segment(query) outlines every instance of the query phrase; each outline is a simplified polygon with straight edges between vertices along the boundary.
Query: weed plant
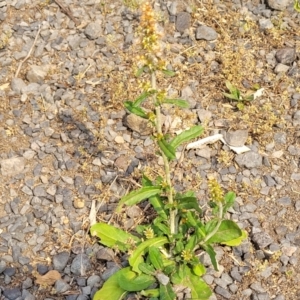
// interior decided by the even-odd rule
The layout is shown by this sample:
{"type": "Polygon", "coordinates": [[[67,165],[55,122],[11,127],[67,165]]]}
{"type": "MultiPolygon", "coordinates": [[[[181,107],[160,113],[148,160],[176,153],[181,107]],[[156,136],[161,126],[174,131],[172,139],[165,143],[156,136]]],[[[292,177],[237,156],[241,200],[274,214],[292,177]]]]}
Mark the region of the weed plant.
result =
{"type": "Polygon", "coordinates": [[[147,120],[153,128],[153,139],[157,145],[164,164],[164,176],[158,176],[155,180],[151,180],[144,174],[141,180],[142,187],[129,193],[120,200],[116,213],[120,213],[124,206],[136,205],[147,199],[157,214],[151,224],[137,225],[134,231],[130,233],[111,225],[104,223],[98,223],[92,226],[90,231],[92,235],[100,238],[100,243],[119,252],[126,253],[128,257],[128,264],[111,276],[94,296],[93,300],[101,300],[108,299],[112,300],[123,299],[130,293],[136,293],[139,298],[154,299],[176,299],[178,287],[184,287],[190,298],[195,299],[209,299],[212,293],[210,288],[201,277],[205,274],[206,270],[204,265],[200,262],[198,254],[206,251],[210,257],[213,267],[218,271],[218,264],[213,245],[218,244],[230,246],[238,246],[246,236],[245,232],[241,230],[235,222],[225,218],[225,214],[235,201],[235,195],[232,191],[224,195],[223,191],[215,179],[209,180],[211,219],[204,219],[204,215],[193,190],[183,193],[175,192],[172,181],[173,175],[170,162],[176,159],[176,149],[181,145],[203,134],[203,128],[197,125],[186,130],[174,137],[162,132],[161,113],[162,105],[172,105],[181,108],[188,108],[188,102],[181,99],[170,99],[166,97],[166,92],[157,88],[157,72],[162,72],[167,76],[172,76],[176,74],[167,69],[160,46],[160,37],[156,30],[156,22],[154,13],[150,4],[145,2],[142,6],[141,27],[140,25],[141,51],[137,75],[146,74],[150,77],[150,85],[133,101],[125,101],[125,107],[129,112],[147,120]],[[143,107],[147,101],[147,110],[143,107]]]}

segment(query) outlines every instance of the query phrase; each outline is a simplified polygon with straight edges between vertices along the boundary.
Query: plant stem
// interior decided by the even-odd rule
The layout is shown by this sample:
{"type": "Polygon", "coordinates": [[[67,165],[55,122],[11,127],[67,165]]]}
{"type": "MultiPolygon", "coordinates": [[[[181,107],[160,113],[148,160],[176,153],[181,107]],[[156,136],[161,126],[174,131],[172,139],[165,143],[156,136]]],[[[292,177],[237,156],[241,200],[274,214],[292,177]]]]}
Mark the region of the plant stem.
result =
{"type": "Polygon", "coordinates": [[[206,243],[210,238],[214,236],[217,232],[218,231],[223,219],[223,204],[220,202],[218,202],[219,210],[218,218],[218,222],[216,226],[212,232],[208,234],[205,238],[201,243],[202,244],[206,243]]]}
{"type": "MultiPolygon", "coordinates": [[[[165,154],[161,152],[164,164],[166,179],[167,184],[169,188],[167,198],[168,196],[168,201],[169,205],[174,203],[173,195],[173,191],[170,172],[170,167],[168,159],[165,154]]],[[[176,217],[177,211],[171,208],[170,213],[170,230],[171,234],[177,234],[176,217]]],[[[162,135],[161,113],[161,110],[159,105],[155,107],[156,119],[156,130],[159,135],[162,135]]],[[[151,73],[151,85],[154,90],[156,90],[156,76],[155,71],[151,73]]],[[[156,94],[154,94],[154,103],[156,102],[155,100],[156,94]]]]}

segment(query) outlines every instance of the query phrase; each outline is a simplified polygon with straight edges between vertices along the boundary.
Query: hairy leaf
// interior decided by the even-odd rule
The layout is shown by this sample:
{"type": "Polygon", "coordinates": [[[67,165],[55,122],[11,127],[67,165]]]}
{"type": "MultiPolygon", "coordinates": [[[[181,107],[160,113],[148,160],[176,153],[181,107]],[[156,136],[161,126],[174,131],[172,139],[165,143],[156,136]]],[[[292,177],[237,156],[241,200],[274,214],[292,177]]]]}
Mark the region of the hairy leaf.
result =
{"type": "Polygon", "coordinates": [[[124,104],[125,108],[132,113],[143,118],[147,119],[147,115],[145,111],[140,107],[138,107],[134,106],[133,102],[129,101],[126,101],[124,104]]]}
{"type": "Polygon", "coordinates": [[[218,271],[218,262],[216,260],[216,253],[211,245],[207,245],[205,244],[201,246],[208,254],[210,257],[210,258],[215,270],[218,271]]]}
{"type": "Polygon", "coordinates": [[[163,259],[160,250],[156,247],[150,246],[149,249],[149,254],[150,260],[152,264],[156,270],[162,270],[163,268],[163,259]]]}
{"type": "Polygon", "coordinates": [[[240,245],[243,241],[243,240],[247,238],[248,236],[247,232],[244,230],[242,230],[242,235],[238,238],[225,242],[221,243],[228,246],[236,246],[240,245]]]}
{"type": "Polygon", "coordinates": [[[90,229],[90,232],[92,236],[96,236],[100,238],[102,244],[112,248],[116,245],[121,251],[125,251],[133,247],[127,241],[132,240],[138,242],[141,240],[139,238],[124,231],[111,225],[109,225],[105,223],[98,223],[93,225],[92,225],[90,229]]]}
{"type": "Polygon", "coordinates": [[[104,300],[108,299],[113,300],[119,300],[124,299],[124,298],[128,293],[128,292],[120,287],[118,283],[118,273],[124,271],[122,270],[121,270],[114,274],[106,281],[105,282],[100,290],[96,292],[93,298],[93,300],[104,300]]]}
{"type": "Polygon", "coordinates": [[[150,246],[157,247],[159,247],[167,243],[168,241],[169,240],[165,237],[158,237],[156,238],[150,239],[145,241],[140,244],[132,254],[130,258],[129,257],[129,262],[130,266],[132,266],[133,271],[140,273],[140,271],[138,267],[141,262],[141,259],[140,259],[146,252],[150,246]]]}
{"type": "Polygon", "coordinates": [[[175,150],[173,146],[170,144],[164,139],[161,139],[157,141],[158,145],[161,150],[169,160],[172,160],[176,158],[175,154],[175,150]]]}
{"type": "Polygon", "coordinates": [[[172,104],[182,108],[187,108],[189,107],[189,103],[185,100],[181,99],[172,99],[166,98],[162,100],[161,103],[172,104]]]}
{"type": "Polygon", "coordinates": [[[180,145],[193,139],[198,137],[202,134],[204,130],[202,126],[196,125],[189,129],[184,131],[175,137],[170,143],[171,146],[175,149],[180,145]]]}
{"type": "Polygon", "coordinates": [[[173,290],[170,284],[170,283],[166,285],[160,284],[160,289],[159,287],[160,295],[160,299],[163,300],[172,300],[176,299],[176,295],[173,290]]]}
{"type": "Polygon", "coordinates": [[[132,271],[130,267],[129,267],[122,269],[122,272],[118,272],[117,280],[118,284],[123,290],[131,292],[136,291],[140,291],[145,289],[152,285],[156,280],[154,276],[143,274],[138,274],[132,271]]]}
{"type": "Polygon", "coordinates": [[[233,206],[236,196],[234,192],[229,192],[224,196],[225,204],[223,208],[223,213],[225,214],[229,208],[233,206]]]}
{"type": "Polygon", "coordinates": [[[198,200],[194,197],[186,197],[179,199],[178,209],[184,210],[188,210],[193,209],[199,212],[200,213],[202,213],[202,211],[200,207],[199,206],[198,200]]]}
{"type": "Polygon", "coordinates": [[[166,70],[162,70],[162,71],[164,74],[165,75],[169,77],[172,77],[176,75],[177,74],[173,71],[165,69],[166,70]]]}
{"type": "Polygon", "coordinates": [[[161,191],[161,187],[159,186],[146,186],[148,187],[143,187],[137,190],[131,192],[127,195],[123,197],[122,198],[119,203],[117,209],[117,211],[120,211],[122,205],[124,204],[128,206],[134,205],[150,197],[160,193],[161,191]]]}

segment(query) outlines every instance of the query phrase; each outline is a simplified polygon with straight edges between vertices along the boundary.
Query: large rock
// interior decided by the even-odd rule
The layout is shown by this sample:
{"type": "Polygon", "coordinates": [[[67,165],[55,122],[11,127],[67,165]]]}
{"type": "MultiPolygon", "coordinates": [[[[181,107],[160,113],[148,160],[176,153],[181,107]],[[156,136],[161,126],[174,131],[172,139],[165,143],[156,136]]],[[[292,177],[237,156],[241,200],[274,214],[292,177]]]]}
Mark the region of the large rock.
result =
{"type": "Polygon", "coordinates": [[[21,157],[12,157],[14,158],[5,159],[0,162],[1,170],[1,174],[4,176],[12,176],[16,175],[20,173],[24,170],[25,166],[25,159],[21,157]]]}
{"type": "Polygon", "coordinates": [[[26,74],[26,78],[29,82],[34,83],[42,83],[44,80],[49,70],[49,66],[44,66],[32,65],[30,69],[26,74]]]}
{"type": "Polygon", "coordinates": [[[289,65],[293,63],[296,58],[296,50],[293,48],[283,48],[279,50],[278,50],[275,55],[277,61],[280,63],[285,65],[289,65]]]}

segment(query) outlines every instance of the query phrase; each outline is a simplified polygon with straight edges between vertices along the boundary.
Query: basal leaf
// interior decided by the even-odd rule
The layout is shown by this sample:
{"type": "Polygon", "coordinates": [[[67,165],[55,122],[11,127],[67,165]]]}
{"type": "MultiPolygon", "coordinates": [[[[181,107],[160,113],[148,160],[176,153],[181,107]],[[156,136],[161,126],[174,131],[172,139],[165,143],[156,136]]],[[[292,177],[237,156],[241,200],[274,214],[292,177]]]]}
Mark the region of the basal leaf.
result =
{"type": "Polygon", "coordinates": [[[175,150],[173,146],[164,139],[161,139],[157,141],[158,145],[161,150],[169,160],[172,160],[176,158],[175,154],[175,150]]]}
{"type": "Polygon", "coordinates": [[[242,236],[242,232],[241,230],[235,222],[230,220],[223,220],[217,232],[206,242],[207,244],[216,243],[222,243],[230,241],[238,238],[242,236]]]}
{"type": "Polygon", "coordinates": [[[206,271],[206,269],[203,264],[199,263],[195,265],[194,264],[192,271],[193,269],[193,273],[198,276],[202,276],[205,275],[206,271]]]}
{"type": "Polygon", "coordinates": [[[121,251],[125,251],[131,248],[130,244],[128,242],[129,240],[133,240],[137,242],[141,241],[140,240],[139,238],[113,226],[109,225],[105,223],[98,223],[91,226],[90,231],[91,235],[99,237],[102,244],[109,247],[113,248],[114,246],[118,246],[118,247],[121,251]]]}
{"type": "Polygon", "coordinates": [[[172,99],[166,98],[162,100],[161,103],[172,104],[182,108],[189,108],[189,104],[186,100],[180,99],[172,99]]]}
{"type": "Polygon", "coordinates": [[[117,278],[118,284],[123,290],[131,292],[136,291],[140,291],[145,289],[152,285],[156,280],[154,276],[143,274],[136,274],[138,273],[132,271],[130,267],[129,267],[122,269],[122,272],[120,272],[116,273],[118,274],[117,278]]]}
{"type": "Polygon", "coordinates": [[[125,196],[121,198],[117,208],[117,211],[120,211],[122,205],[124,204],[128,206],[134,205],[150,197],[160,193],[161,191],[161,187],[159,186],[147,186],[131,192],[125,196]]]}
{"type": "Polygon", "coordinates": [[[187,287],[191,289],[191,293],[192,299],[203,300],[208,300],[212,293],[208,285],[198,276],[193,274],[192,270],[186,265],[180,265],[177,272],[172,277],[172,282],[175,284],[179,284],[187,287]]]}
{"type": "Polygon", "coordinates": [[[134,271],[139,273],[140,271],[138,267],[139,263],[141,263],[140,258],[141,257],[144,255],[150,246],[157,247],[159,247],[167,243],[168,243],[168,239],[165,237],[158,237],[156,238],[150,239],[143,242],[136,248],[129,259],[129,263],[133,270],[134,271]]]}
{"type": "Polygon", "coordinates": [[[187,130],[184,131],[178,135],[170,142],[171,146],[175,149],[180,145],[193,139],[198,137],[202,134],[204,130],[202,126],[196,125],[187,130]]]}
{"type": "Polygon", "coordinates": [[[160,284],[159,293],[160,291],[160,299],[163,300],[172,300],[176,299],[176,295],[173,290],[170,284],[170,283],[166,285],[160,284]]]}
{"type": "Polygon", "coordinates": [[[247,238],[248,236],[247,232],[244,230],[242,230],[242,235],[238,238],[225,242],[221,243],[228,246],[236,246],[240,245],[243,241],[243,240],[247,238]]]}
{"type": "Polygon", "coordinates": [[[239,101],[239,100],[238,96],[233,94],[223,93],[223,95],[227,98],[237,101],[239,101]]]}
{"type": "Polygon", "coordinates": [[[121,270],[111,276],[103,285],[101,289],[94,294],[93,300],[108,300],[106,299],[115,300],[119,300],[124,299],[128,292],[120,287],[118,283],[118,273],[123,271],[121,270]]]}

